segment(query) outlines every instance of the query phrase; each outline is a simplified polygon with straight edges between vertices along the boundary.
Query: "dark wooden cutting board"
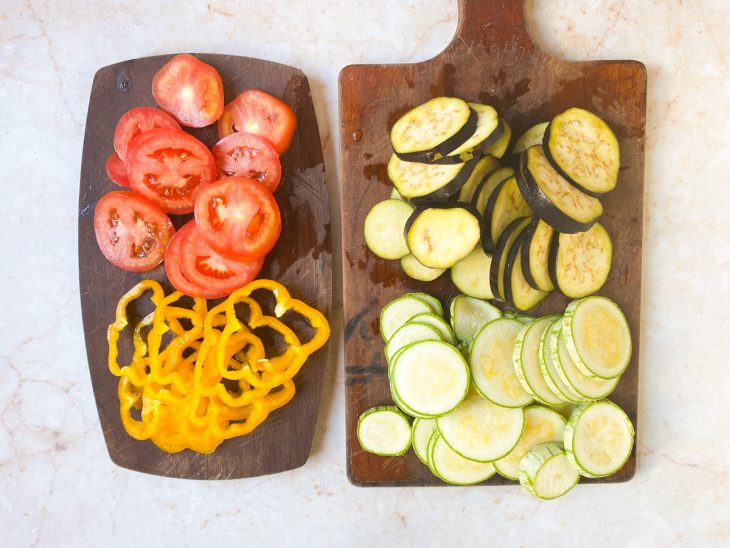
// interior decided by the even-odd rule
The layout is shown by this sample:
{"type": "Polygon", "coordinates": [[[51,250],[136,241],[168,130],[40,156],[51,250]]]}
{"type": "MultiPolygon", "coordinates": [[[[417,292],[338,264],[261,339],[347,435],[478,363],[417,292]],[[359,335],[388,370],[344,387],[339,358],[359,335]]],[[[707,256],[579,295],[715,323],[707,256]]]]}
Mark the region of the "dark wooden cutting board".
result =
{"type": "MultiPolygon", "coordinates": [[[[105,174],[105,159],[113,150],[113,134],[117,120],[125,111],[137,106],[156,106],[151,94],[151,79],[156,72],[172,55],[132,60],[104,67],[95,76],[91,92],[82,159],[79,206],[79,260],[81,301],[88,362],[100,420],[110,457],[116,464],[130,469],[164,476],[199,479],[229,479],[275,473],[302,466],[308,458],[314,433],[328,353],[324,348],[313,355],[295,378],[296,394],[290,403],[275,412],[250,435],[226,441],[210,456],[187,451],[175,454],[164,453],[148,441],[138,441],[128,436],[121,425],[116,392],[118,379],[108,371],[106,329],[112,321],[118,299],[139,281],[146,278],[159,280],[169,289],[163,265],[148,273],[134,274],[115,268],[106,261],[97,247],[93,226],[94,207],[100,197],[109,191],[118,189],[105,174]]],[[[281,98],[293,108],[298,120],[298,128],[290,148],[281,158],[283,177],[275,195],[281,211],[283,225],[280,239],[266,260],[260,276],[280,281],[297,297],[329,315],[331,308],[331,230],[322,151],[316,117],[306,76],[296,68],[263,60],[225,55],[202,54],[196,56],[215,67],[221,73],[227,102],[245,89],[258,88],[281,98]]],[[[211,147],[217,140],[216,125],[190,132],[211,147]]],[[[175,226],[180,226],[187,218],[174,217],[175,226]]]]}
{"type": "MultiPolygon", "coordinates": [[[[426,291],[446,302],[457,293],[447,273],[434,282],[422,284],[403,275],[398,262],[379,259],[366,248],[363,237],[363,220],[374,203],[387,197],[392,189],[385,170],[390,153],[389,131],[395,121],[409,109],[435,96],[454,96],[495,106],[513,128],[513,139],[534,123],[545,121],[569,107],[579,106],[596,112],[610,124],[620,140],[622,163],[618,187],[603,199],[605,213],[601,221],[610,232],[615,246],[611,275],[599,294],[613,298],[625,312],[632,330],[633,352],[631,363],[611,399],[622,406],[636,426],[641,290],[641,269],[646,77],[645,65],[635,61],[570,62],[554,58],[534,45],[526,28],[523,2],[516,0],[459,0],[459,19],[456,35],[446,49],[433,59],[413,64],[347,66],[340,73],[340,106],[344,306],[345,328],[346,450],[348,476],[355,485],[442,485],[410,451],[406,456],[388,459],[363,452],[356,438],[357,417],[371,406],[391,404],[382,340],[378,330],[378,313],[387,302],[409,290],[426,291]]],[[[534,314],[562,313],[568,301],[555,293],[534,310],[534,314]]],[[[582,482],[622,482],[634,477],[636,450],[621,471],[609,478],[582,482]]],[[[495,475],[487,484],[505,484],[509,481],[495,475]]]]}

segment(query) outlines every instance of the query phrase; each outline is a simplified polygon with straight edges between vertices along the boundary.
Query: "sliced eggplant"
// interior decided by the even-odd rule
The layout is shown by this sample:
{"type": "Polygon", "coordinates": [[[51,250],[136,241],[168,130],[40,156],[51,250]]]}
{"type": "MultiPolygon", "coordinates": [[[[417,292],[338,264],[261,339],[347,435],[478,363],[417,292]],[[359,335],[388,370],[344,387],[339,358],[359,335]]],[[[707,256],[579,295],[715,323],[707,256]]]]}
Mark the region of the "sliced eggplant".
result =
{"type": "Polygon", "coordinates": [[[405,162],[393,153],[388,165],[388,176],[395,187],[402,197],[409,200],[415,204],[421,203],[442,201],[459,191],[461,186],[468,180],[478,160],[474,159],[465,163],[450,165],[428,164],[416,162],[405,162]]]}
{"type": "Polygon", "coordinates": [[[501,122],[503,127],[502,132],[498,139],[491,144],[480,148],[484,154],[488,154],[497,158],[500,159],[504,156],[509,146],[512,135],[512,130],[506,120],[502,119],[501,122]]]}
{"type": "Polygon", "coordinates": [[[490,286],[495,299],[505,302],[504,283],[504,271],[508,253],[514,242],[531,221],[531,217],[524,217],[514,221],[504,230],[497,243],[497,247],[493,256],[490,268],[490,286]]]}
{"type": "Polygon", "coordinates": [[[487,204],[490,197],[499,184],[514,175],[514,169],[510,167],[504,167],[495,171],[482,181],[477,189],[474,193],[472,199],[472,204],[482,215],[484,212],[487,204]]]}
{"type": "Polygon", "coordinates": [[[522,311],[526,311],[534,307],[547,296],[550,292],[541,291],[530,286],[527,282],[523,274],[521,258],[521,249],[526,241],[527,232],[524,229],[511,246],[509,250],[505,264],[503,285],[506,303],[515,308],[522,311]]]}
{"type": "MultiPolygon", "coordinates": [[[[481,218],[482,226],[482,241],[490,240],[492,249],[496,248],[496,244],[501,234],[510,223],[518,218],[532,215],[532,211],[520,193],[515,177],[513,176],[501,182],[492,193],[488,201],[481,218]]],[[[485,242],[484,246],[489,249],[489,243],[485,242]]]]}
{"type": "Polygon", "coordinates": [[[480,299],[492,299],[493,295],[489,281],[489,276],[492,258],[492,256],[485,253],[481,245],[477,245],[470,254],[456,263],[450,270],[451,279],[455,286],[463,293],[468,296],[480,299]]]}
{"type": "Polygon", "coordinates": [[[584,192],[593,196],[598,196],[612,190],[617,184],[620,165],[620,154],[619,143],[614,133],[605,121],[589,111],[573,107],[554,117],[546,129],[543,142],[546,156],[555,169],[567,180],[584,192]]]}
{"type": "Polygon", "coordinates": [[[543,138],[549,122],[544,122],[532,126],[525,131],[517,140],[512,148],[511,153],[514,156],[518,156],[532,146],[543,144],[543,138]]]}
{"type": "Polygon", "coordinates": [[[459,194],[459,201],[462,202],[470,203],[474,193],[483,180],[493,172],[500,168],[500,164],[498,160],[491,156],[486,156],[478,160],[469,178],[460,189],[459,194]]]}
{"type": "Polygon", "coordinates": [[[424,205],[416,208],[406,223],[405,231],[406,241],[411,253],[418,262],[425,266],[436,269],[441,268],[449,268],[468,255],[479,242],[479,215],[470,204],[457,202],[453,203],[424,205]]]}
{"type": "Polygon", "coordinates": [[[552,282],[563,294],[570,298],[581,298],[597,292],[604,284],[609,274],[612,257],[612,244],[609,234],[600,223],[596,223],[587,231],[574,234],[560,234],[553,238],[549,260],[549,271],[552,282]]]}
{"type": "MultiPolygon", "coordinates": [[[[470,108],[477,113],[477,124],[476,129],[472,136],[446,156],[451,157],[466,153],[490,139],[497,129],[499,122],[499,117],[497,112],[492,106],[475,103],[469,103],[470,108]]],[[[495,141],[499,137],[494,137],[495,141]]]]}
{"type": "Polygon", "coordinates": [[[391,143],[395,152],[402,160],[412,162],[428,162],[447,155],[468,140],[475,132],[477,128],[478,114],[462,99],[450,97],[436,97],[412,109],[401,117],[394,125],[391,131],[391,143]]]}
{"type": "Polygon", "coordinates": [[[556,230],[563,233],[574,233],[587,230],[603,213],[601,202],[596,198],[587,195],[568,182],[554,169],[545,156],[543,146],[537,145],[530,148],[521,155],[516,175],[519,187],[526,201],[536,215],[547,222],[556,230]]]}
{"type": "Polygon", "coordinates": [[[526,231],[525,239],[521,249],[522,272],[528,284],[535,289],[550,291],[554,289],[554,285],[550,277],[548,267],[551,242],[556,233],[552,227],[541,219],[535,218],[526,231]]]}

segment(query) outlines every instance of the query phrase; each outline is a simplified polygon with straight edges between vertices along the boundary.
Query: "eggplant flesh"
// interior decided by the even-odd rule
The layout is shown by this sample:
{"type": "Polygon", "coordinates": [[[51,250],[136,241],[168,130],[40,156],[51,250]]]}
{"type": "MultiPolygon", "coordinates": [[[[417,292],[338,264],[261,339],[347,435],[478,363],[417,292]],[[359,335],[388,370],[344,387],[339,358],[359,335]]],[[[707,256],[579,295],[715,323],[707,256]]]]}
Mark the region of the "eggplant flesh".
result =
{"type": "MultiPolygon", "coordinates": [[[[515,220],[506,228],[497,242],[497,246],[492,258],[492,262],[490,268],[490,286],[495,299],[505,302],[504,283],[504,270],[508,253],[514,242],[524,229],[530,222],[532,218],[526,217],[515,220]]],[[[489,252],[485,249],[488,254],[489,252]]]]}
{"type": "Polygon", "coordinates": [[[544,135],[549,122],[543,122],[532,126],[525,131],[517,140],[512,148],[511,153],[513,156],[517,156],[532,146],[536,145],[543,144],[544,135]]]}
{"type": "Polygon", "coordinates": [[[498,160],[490,156],[486,156],[479,159],[472,172],[469,178],[464,184],[459,191],[459,201],[469,203],[471,202],[475,191],[480,185],[482,181],[492,173],[500,168],[500,164],[498,160]]]}
{"type": "Polygon", "coordinates": [[[522,269],[521,256],[521,249],[525,245],[527,233],[524,229],[511,246],[508,253],[503,274],[503,284],[506,304],[522,311],[526,311],[534,307],[547,296],[550,292],[541,291],[530,286],[525,279],[522,269]]]}
{"type": "Polygon", "coordinates": [[[461,187],[469,178],[478,160],[474,159],[462,164],[448,165],[437,165],[402,161],[397,155],[393,154],[388,165],[388,175],[394,186],[401,196],[416,204],[444,200],[459,191],[461,187]]]}
{"type": "Polygon", "coordinates": [[[535,289],[549,292],[555,288],[550,277],[548,265],[551,245],[552,240],[556,233],[551,226],[542,220],[535,218],[526,231],[526,236],[521,251],[522,272],[528,284],[535,289]]]}
{"type": "Polygon", "coordinates": [[[481,215],[483,215],[490,198],[496,188],[504,181],[514,175],[514,170],[508,166],[497,170],[492,173],[484,179],[482,181],[473,194],[471,202],[481,215]]]}
{"type": "Polygon", "coordinates": [[[488,203],[483,219],[485,226],[483,230],[488,230],[488,234],[495,246],[498,239],[505,228],[514,220],[518,218],[532,215],[532,211],[522,196],[514,177],[510,177],[503,182],[498,189],[493,194],[488,203]]]}
{"type": "Polygon", "coordinates": [[[560,234],[553,238],[548,264],[550,277],[554,285],[566,296],[573,299],[585,297],[599,291],[609,276],[612,257],[612,244],[609,234],[600,223],[596,223],[587,231],[574,234],[560,234]]]}
{"type": "Polygon", "coordinates": [[[470,108],[477,113],[477,126],[473,134],[463,143],[448,155],[448,157],[466,152],[475,148],[488,140],[492,140],[496,141],[498,137],[492,137],[499,126],[500,121],[497,112],[492,106],[473,103],[469,103],[470,108]]]}

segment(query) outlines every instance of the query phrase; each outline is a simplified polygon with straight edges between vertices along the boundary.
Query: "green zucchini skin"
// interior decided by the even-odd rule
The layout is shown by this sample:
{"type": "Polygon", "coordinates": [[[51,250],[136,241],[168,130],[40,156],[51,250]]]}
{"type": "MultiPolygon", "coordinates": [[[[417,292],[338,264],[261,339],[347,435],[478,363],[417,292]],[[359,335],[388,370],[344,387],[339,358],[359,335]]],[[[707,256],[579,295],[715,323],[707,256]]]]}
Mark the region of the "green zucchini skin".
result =
{"type": "Polygon", "coordinates": [[[441,202],[448,199],[459,192],[462,187],[471,176],[480,158],[475,157],[464,164],[465,165],[454,178],[445,185],[430,193],[423,196],[409,198],[409,201],[414,205],[429,204],[441,202]]]}
{"type": "MultiPolygon", "coordinates": [[[[453,135],[435,147],[428,150],[404,153],[394,152],[401,160],[410,162],[433,163],[437,163],[457,148],[473,135],[477,128],[478,114],[474,109],[470,109],[470,114],[465,124],[453,135]]],[[[439,163],[457,163],[463,160],[460,159],[457,162],[445,161],[439,163]]]]}

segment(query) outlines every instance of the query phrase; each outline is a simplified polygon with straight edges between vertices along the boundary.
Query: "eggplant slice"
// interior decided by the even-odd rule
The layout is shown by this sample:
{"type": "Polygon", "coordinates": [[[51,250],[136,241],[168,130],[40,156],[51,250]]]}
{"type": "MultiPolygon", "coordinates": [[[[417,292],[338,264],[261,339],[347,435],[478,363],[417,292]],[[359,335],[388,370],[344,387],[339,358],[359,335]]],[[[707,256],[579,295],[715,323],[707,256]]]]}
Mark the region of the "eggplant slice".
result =
{"type": "Polygon", "coordinates": [[[509,146],[512,135],[512,130],[506,120],[502,119],[501,122],[502,128],[502,132],[497,140],[490,144],[483,144],[480,148],[484,154],[488,154],[497,158],[500,159],[504,156],[509,146]]]}
{"type": "Polygon", "coordinates": [[[512,148],[511,153],[514,156],[518,156],[532,146],[543,144],[544,135],[549,122],[544,122],[532,126],[525,131],[517,140],[512,148]]]}
{"type": "MultiPolygon", "coordinates": [[[[480,183],[473,195],[471,202],[474,207],[479,211],[480,215],[483,215],[490,197],[499,184],[514,175],[514,169],[510,167],[504,167],[494,171],[480,183]]],[[[490,242],[489,246],[493,248],[490,242]]]]}
{"type": "Polygon", "coordinates": [[[526,311],[534,307],[546,297],[549,293],[531,287],[527,282],[523,274],[521,256],[521,249],[527,240],[527,233],[524,229],[514,242],[509,250],[505,264],[503,285],[505,294],[505,302],[515,308],[522,311],[526,311]]]}
{"type": "Polygon", "coordinates": [[[491,156],[486,156],[478,160],[469,178],[460,189],[459,194],[459,201],[462,202],[470,203],[474,193],[484,179],[492,173],[500,168],[500,164],[498,160],[491,156]]]}
{"type": "Polygon", "coordinates": [[[482,240],[489,239],[494,247],[505,228],[517,218],[531,216],[532,211],[519,190],[515,177],[512,176],[500,183],[490,196],[482,216],[482,240]]]}
{"type": "Polygon", "coordinates": [[[497,112],[492,106],[475,103],[469,103],[470,108],[477,114],[477,124],[476,129],[472,135],[463,143],[447,155],[447,157],[457,156],[470,151],[476,147],[490,140],[494,142],[498,139],[499,135],[492,137],[495,133],[499,125],[499,117],[497,112]]]}
{"type": "Polygon", "coordinates": [[[547,222],[556,230],[563,233],[574,233],[587,230],[604,213],[601,201],[582,192],[561,176],[547,160],[542,146],[536,145],[528,149],[521,155],[516,175],[519,188],[528,204],[536,215],[547,222]]]}
{"type": "Polygon", "coordinates": [[[497,243],[497,247],[493,256],[490,268],[490,282],[491,290],[495,299],[505,302],[504,283],[504,272],[509,251],[515,241],[526,227],[530,224],[531,219],[530,216],[514,220],[503,232],[497,243]]]}
{"type": "Polygon", "coordinates": [[[593,196],[597,196],[611,191],[617,184],[620,165],[620,154],[619,143],[615,135],[606,122],[594,114],[586,110],[573,107],[554,117],[548,126],[544,136],[545,154],[549,161],[562,176],[582,191],[593,196]]]}
{"type": "Polygon", "coordinates": [[[550,291],[554,289],[554,285],[550,277],[548,266],[550,249],[552,240],[556,233],[552,227],[541,219],[534,218],[532,223],[526,230],[525,240],[521,250],[522,272],[528,284],[535,289],[543,291],[550,291]]]}
{"type": "Polygon", "coordinates": [[[598,291],[603,285],[609,275],[612,257],[612,244],[609,234],[600,223],[596,223],[587,231],[574,234],[560,234],[553,238],[549,260],[549,271],[552,282],[567,297],[575,299],[590,295],[598,291]]]}
{"type": "Polygon", "coordinates": [[[474,159],[465,163],[449,165],[430,164],[403,161],[393,153],[388,164],[388,175],[391,181],[401,196],[416,204],[421,203],[442,201],[459,191],[461,187],[469,178],[478,160],[474,159]]]}

